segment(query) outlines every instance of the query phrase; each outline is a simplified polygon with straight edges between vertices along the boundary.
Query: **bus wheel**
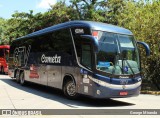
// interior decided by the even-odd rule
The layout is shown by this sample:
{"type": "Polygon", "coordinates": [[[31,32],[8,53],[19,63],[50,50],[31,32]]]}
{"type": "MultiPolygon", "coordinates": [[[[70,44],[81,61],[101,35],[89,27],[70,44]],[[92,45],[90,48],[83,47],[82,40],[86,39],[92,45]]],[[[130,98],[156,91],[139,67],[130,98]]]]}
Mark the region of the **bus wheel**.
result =
{"type": "Polygon", "coordinates": [[[20,81],[19,76],[19,70],[17,70],[15,75],[17,83],[21,82],[20,81]]]}
{"type": "Polygon", "coordinates": [[[25,85],[25,79],[24,72],[21,72],[19,78],[20,83],[21,85],[25,85]]]}
{"type": "Polygon", "coordinates": [[[76,87],[75,82],[70,80],[71,81],[66,82],[63,89],[64,93],[67,97],[67,98],[72,99],[73,99],[77,98],[76,87]]]}

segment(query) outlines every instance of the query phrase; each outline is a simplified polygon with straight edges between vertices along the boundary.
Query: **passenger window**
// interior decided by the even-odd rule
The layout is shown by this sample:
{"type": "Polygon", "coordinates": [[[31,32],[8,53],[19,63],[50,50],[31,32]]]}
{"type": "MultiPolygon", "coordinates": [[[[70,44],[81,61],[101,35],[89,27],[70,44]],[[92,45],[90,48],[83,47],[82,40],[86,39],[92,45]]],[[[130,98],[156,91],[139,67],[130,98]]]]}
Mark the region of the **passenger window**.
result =
{"type": "Polygon", "coordinates": [[[56,51],[63,52],[67,54],[72,55],[73,46],[71,37],[69,29],[64,29],[62,30],[56,31],[52,33],[52,38],[51,39],[52,45],[54,49],[54,51],[56,51]]]}

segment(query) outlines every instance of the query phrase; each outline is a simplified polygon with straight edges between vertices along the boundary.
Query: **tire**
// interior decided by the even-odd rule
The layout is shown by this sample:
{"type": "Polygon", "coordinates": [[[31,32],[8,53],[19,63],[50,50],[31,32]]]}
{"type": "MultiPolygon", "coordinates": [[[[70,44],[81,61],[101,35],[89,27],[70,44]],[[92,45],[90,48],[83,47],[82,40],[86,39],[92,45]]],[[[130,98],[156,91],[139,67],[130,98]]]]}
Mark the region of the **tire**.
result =
{"type": "Polygon", "coordinates": [[[64,93],[67,98],[71,99],[75,99],[79,96],[78,95],[76,91],[76,85],[74,81],[70,81],[66,82],[63,88],[64,93]]]}
{"type": "Polygon", "coordinates": [[[25,84],[25,79],[24,72],[21,72],[19,78],[20,83],[23,87],[25,84]]]}
{"type": "Polygon", "coordinates": [[[20,81],[19,76],[20,78],[19,71],[20,70],[17,70],[15,76],[17,83],[21,82],[20,81]]]}

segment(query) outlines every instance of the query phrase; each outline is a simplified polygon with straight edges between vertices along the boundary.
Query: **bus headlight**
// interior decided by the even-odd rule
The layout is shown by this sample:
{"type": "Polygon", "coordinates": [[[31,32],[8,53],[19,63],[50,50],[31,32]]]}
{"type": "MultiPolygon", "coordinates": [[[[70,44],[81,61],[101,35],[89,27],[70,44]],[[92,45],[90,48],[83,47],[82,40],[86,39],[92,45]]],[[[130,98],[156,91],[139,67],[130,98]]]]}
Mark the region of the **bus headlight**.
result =
{"type": "Polygon", "coordinates": [[[140,76],[137,80],[140,81],[142,80],[140,76]]]}

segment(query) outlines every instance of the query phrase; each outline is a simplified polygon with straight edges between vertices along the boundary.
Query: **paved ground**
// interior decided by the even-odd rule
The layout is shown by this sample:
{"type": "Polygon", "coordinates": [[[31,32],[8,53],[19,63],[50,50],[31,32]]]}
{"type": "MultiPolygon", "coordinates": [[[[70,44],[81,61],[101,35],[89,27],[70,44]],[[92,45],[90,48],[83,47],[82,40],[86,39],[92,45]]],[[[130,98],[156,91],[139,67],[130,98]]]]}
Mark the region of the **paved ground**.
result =
{"type": "MultiPolygon", "coordinates": [[[[22,86],[18,84],[13,80],[7,76],[5,75],[0,75],[0,109],[105,109],[103,110],[112,109],[160,109],[160,96],[150,95],[141,95],[137,97],[127,98],[116,99],[112,99],[106,100],[107,99],[98,100],[82,97],[80,99],[76,100],[70,100],[66,99],[62,92],[58,90],[52,88],[48,88],[46,87],[33,84],[27,84],[27,86],[22,86]]],[[[86,117],[93,117],[97,118],[97,117],[97,116],[86,115],[88,116],[82,115],[75,115],[71,117],[75,117],[81,118],[86,117]]],[[[69,115],[65,116],[57,115],[59,116],[54,116],[54,117],[67,117],[71,118],[70,117],[69,115]]],[[[104,115],[100,115],[99,117],[107,117],[104,115]]],[[[0,116],[1,117],[7,117],[5,116],[0,116]]],[[[47,116],[48,117],[53,117],[53,116],[47,116]]],[[[112,117],[116,117],[114,116],[109,116],[112,117]]],[[[134,116],[129,116],[132,117],[136,117],[134,116]]],[[[24,116],[22,117],[26,117],[28,116],[24,116]]],[[[43,117],[45,116],[41,116],[39,117],[43,117]]],[[[158,117],[159,116],[155,116],[154,117],[158,117]]],[[[154,116],[151,116],[150,117],[154,118],[152,117],[154,116]]],[[[33,116],[36,117],[38,116],[33,116]]],[[[148,115],[147,118],[149,117],[148,115]]]]}

